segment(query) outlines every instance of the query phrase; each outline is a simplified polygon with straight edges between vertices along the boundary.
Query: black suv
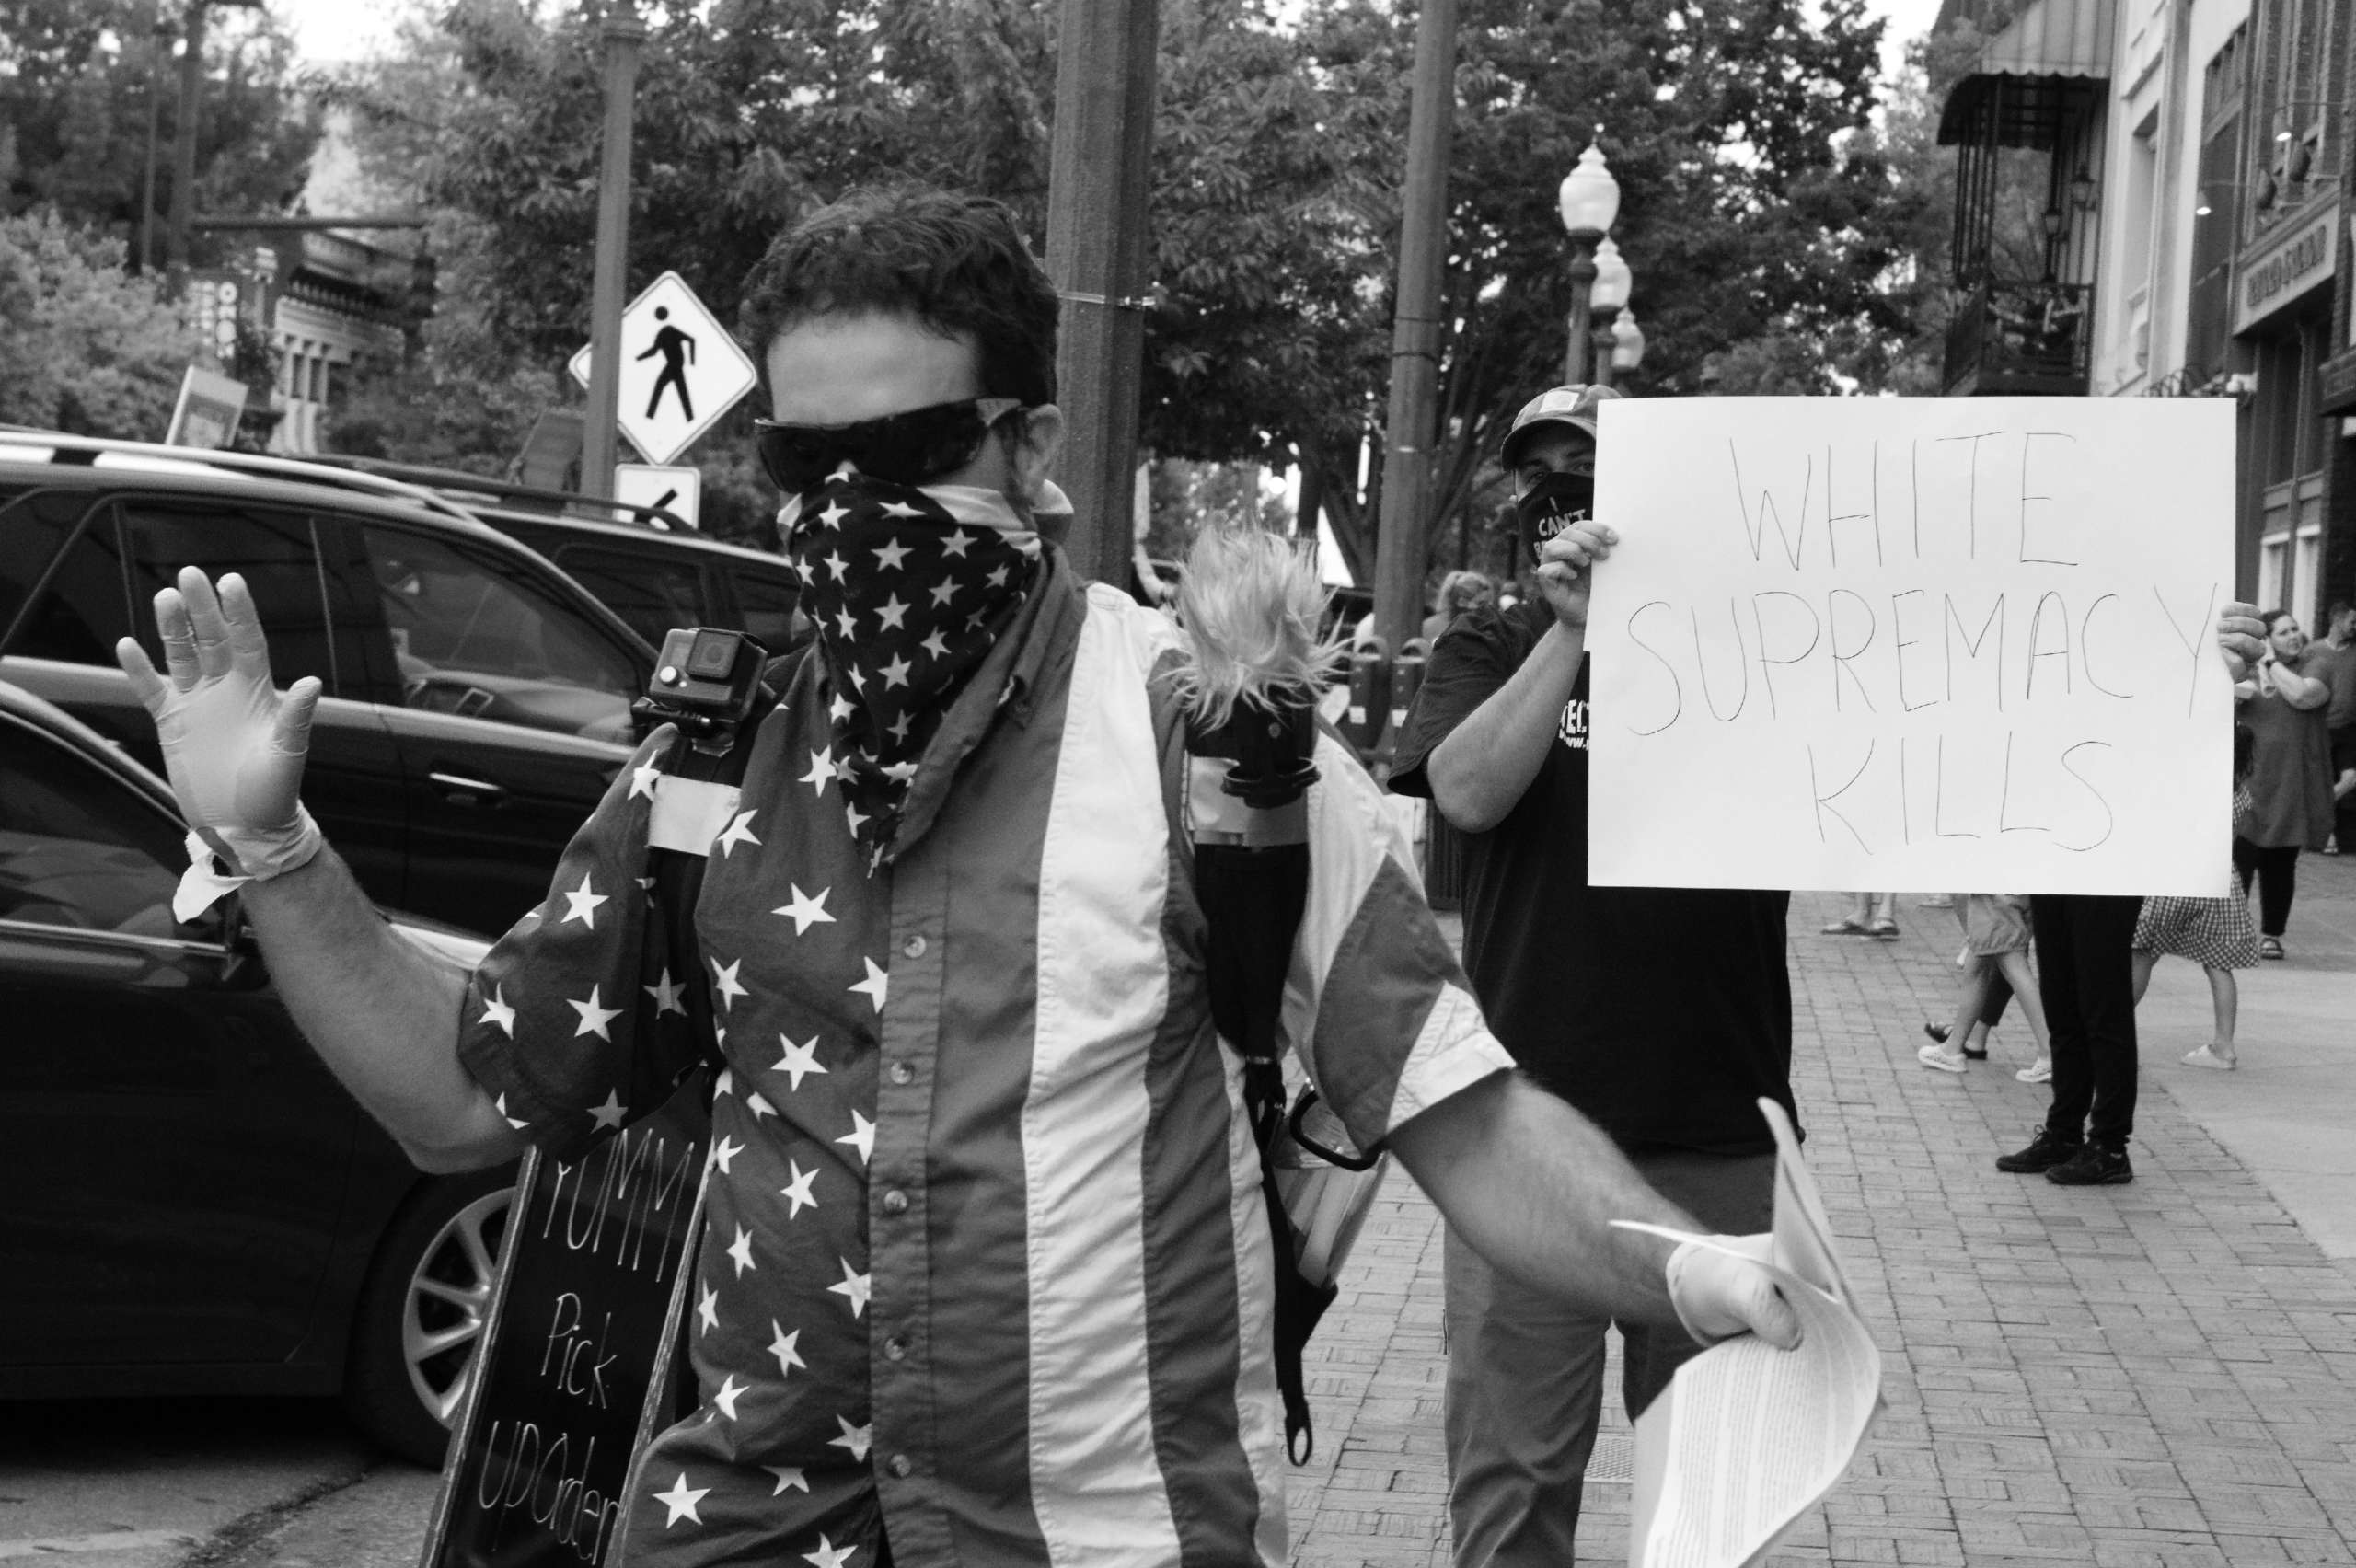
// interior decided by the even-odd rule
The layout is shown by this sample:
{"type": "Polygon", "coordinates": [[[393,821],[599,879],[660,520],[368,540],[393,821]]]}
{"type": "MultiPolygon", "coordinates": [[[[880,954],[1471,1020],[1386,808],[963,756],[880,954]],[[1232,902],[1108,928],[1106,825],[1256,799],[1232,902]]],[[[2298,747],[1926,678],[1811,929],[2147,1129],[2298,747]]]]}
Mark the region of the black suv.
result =
{"type": "Polygon", "coordinates": [[[162,766],[150,722],[112,659],[116,639],[131,633],[161,663],[148,601],[184,564],[245,575],[270,635],[277,681],[316,674],[323,683],[304,799],[373,899],[470,929],[495,934],[543,898],[557,858],[629,753],[631,701],[644,689],[654,658],[649,643],[574,580],[449,501],[390,479],[301,462],[17,431],[0,433],[0,676],[59,705],[154,768],[162,766]]]}
{"type": "Polygon", "coordinates": [[[533,548],[580,582],[657,649],[667,630],[678,627],[719,627],[748,632],[772,654],[784,653],[808,639],[807,624],[797,617],[798,585],[782,558],[711,538],[667,511],[501,481],[459,471],[345,456],[309,459],[428,489],[507,535],[533,548]]]}

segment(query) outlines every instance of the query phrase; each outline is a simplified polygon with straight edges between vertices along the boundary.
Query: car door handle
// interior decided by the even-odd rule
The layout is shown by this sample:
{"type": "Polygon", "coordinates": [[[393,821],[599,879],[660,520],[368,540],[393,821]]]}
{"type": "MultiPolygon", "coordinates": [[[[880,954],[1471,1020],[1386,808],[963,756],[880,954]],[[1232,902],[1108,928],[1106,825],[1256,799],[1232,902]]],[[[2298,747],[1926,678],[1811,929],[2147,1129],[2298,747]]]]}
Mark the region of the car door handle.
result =
{"type": "Polygon", "coordinates": [[[446,795],[453,797],[471,796],[475,803],[495,804],[503,800],[507,792],[502,785],[437,770],[429,773],[428,780],[446,795]]]}

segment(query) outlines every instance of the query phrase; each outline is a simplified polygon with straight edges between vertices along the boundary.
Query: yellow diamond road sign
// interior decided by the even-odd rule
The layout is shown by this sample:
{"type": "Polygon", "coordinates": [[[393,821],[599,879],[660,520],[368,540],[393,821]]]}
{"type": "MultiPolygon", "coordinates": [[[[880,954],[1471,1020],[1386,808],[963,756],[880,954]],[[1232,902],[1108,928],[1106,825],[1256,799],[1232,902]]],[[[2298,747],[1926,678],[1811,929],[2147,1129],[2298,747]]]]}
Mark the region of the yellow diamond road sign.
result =
{"type": "MultiPolygon", "coordinates": [[[[756,384],[751,361],[676,272],[665,271],[629,305],[622,315],[618,421],[621,432],[649,464],[666,465],[690,446],[756,384]]],[[[570,362],[571,374],[585,388],[591,380],[591,348],[584,346],[570,362]]]]}

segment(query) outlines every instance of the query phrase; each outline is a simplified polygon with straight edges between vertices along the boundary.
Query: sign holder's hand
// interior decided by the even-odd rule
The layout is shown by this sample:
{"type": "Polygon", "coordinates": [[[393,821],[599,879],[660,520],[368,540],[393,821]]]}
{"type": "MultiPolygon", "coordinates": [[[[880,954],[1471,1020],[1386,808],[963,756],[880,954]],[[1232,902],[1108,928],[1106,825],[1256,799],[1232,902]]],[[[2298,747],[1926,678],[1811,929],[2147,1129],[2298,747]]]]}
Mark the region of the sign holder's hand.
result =
{"type": "Polygon", "coordinates": [[[271,683],[267,643],[247,583],[234,572],[221,578],[218,597],[202,570],[188,566],[154,601],[169,677],[159,674],[137,641],[126,636],[116,646],[117,660],[156,724],[170,782],[188,824],[246,879],[265,879],[297,869],[315,857],[323,840],[298,797],[319,681],[305,676],[282,695],[271,683]]]}
{"type": "Polygon", "coordinates": [[[1683,1240],[1671,1254],[1666,1268],[1666,1287],[1681,1323],[1696,1341],[1707,1345],[1748,1332],[1779,1349],[1796,1349],[1802,1336],[1798,1318],[1765,1266],[1773,1253],[1773,1235],[1765,1234],[1683,1240]]]}
{"type": "Polygon", "coordinates": [[[1607,559],[1620,537],[1612,527],[1584,518],[1538,547],[1536,576],[1541,593],[1560,624],[1571,630],[1583,630],[1586,625],[1595,565],[1607,559]]]}
{"type": "Polygon", "coordinates": [[[2237,683],[2248,678],[2265,653],[2266,627],[2254,605],[2235,602],[2221,607],[2216,625],[2217,640],[2233,680],[2237,683]]]}

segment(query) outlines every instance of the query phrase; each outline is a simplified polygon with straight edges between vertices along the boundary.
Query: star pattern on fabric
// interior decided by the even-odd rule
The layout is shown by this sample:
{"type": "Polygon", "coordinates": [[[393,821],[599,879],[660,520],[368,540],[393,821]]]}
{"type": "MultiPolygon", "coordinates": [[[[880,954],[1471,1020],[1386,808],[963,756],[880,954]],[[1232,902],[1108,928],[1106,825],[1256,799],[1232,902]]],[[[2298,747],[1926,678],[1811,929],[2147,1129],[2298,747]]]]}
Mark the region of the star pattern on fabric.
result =
{"type": "Polygon", "coordinates": [[[670,1012],[677,1012],[684,1016],[687,1012],[682,1000],[685,986],[673,983],[666,966],[660,972],[656,985],[641,987],[656,1002],[656,1016],[670,1012]]]}
{"type": "Polygon", "coordinates": [[[833,1547],[827,1535],[821,1531],[818,1551],[803,1554],[803,1560],[816,1568],[849,1568],[850,1561],[858,1550],[855,1546],[833,1547]]]}
{"type": "Polygon", "coordinates": [[[600,1128],[606,1130],[618,1130],[625,1119],[627,1108],[618,1099],[618,1090],[609,1090],[605,1101],[590,1111],[589,1114],[600,1128]]]}
{"type": "Polygon", "coordinates": [[[844,1296],[848,1300],[852,1317],[855,1320],[862,1317],[870,1297],[872,1287],[872,1274],[853,1270],[848,1259],[838,1259],[844,1276],[842,1280],[827,1287],[828,1292],[844,1296]]]}
{"type": "Polygon", "coordinates": [[[740,1279],[747,1270],[758,1270],[753,1255],[750,1232],[742,1225],[734,1227],[734,1239],[725,1251],[735,1265],[736,1276],[740,1279]]]}
{"type": "Polygon", "coordinates": [[[797,1043],[780,1031],[779,1038],[784,1053],[770,1071],[790,1075],[790,1090],[798,1092],[803,1078],[809,1074],[826,1075],[829,1070],[815,1058],[819,1039],[815,1034],[805,1043],[797,1043]]]}
{"type": "Polygon", "coordinates": [[[850,1146],[856,1148],[864,1166],[871,1161],[874,1136],[874,1124],[857,1110],[852,1110],[853,1131],[849,1134],[833,1140],[837,1143],[850,1146]]]}
{"type": "Polygon", "coordinates": [[[835,780],[835,764],[830,748],[811,752],[811,770],[797,781],[813,785],[814,794],[823,795],[826,786],[835,780]]]}
{"type": "Polygon", "coordinates": [[[672,1489],[667,1492],[659,1492],[654,1494],[655,1500],[664,1504],[669,1511],[665,1523],[666,1530],[683,1518],[699,1526],[702,1522],[696,1508],[712,1488],[689,1489],[685,1472],[681,1471],[672,1489]]]}
{"type": "Polygon", "coordinates": [[[855,1424],[838,1414],[836,1418],[841,1429],[841,1435],[830,1440],[828,1445],[846,1448],[855,1459],[864,1461],[872,1441],[872,1424],[855,1424]]]}
{"type": "Polygon", "coordinates": [[[508,1113],[505,1096],[502,1092],[494,1101],[495,1109],[502,1117],[506,1120],[511,1127],[519,1130],[527,1130],[531,1124],[527,1120],[516,1118],[508,1113]]]}
{"type": "Polygon", "coordinates": [[[750,1389],[749,1386],[739,1387],[733,1374],[724,1377],[722,1386],[714,1391],[713,1401],[716,1408],[731,1422],[738,1420],[737,1402],[750,1389]]]}
{"type": "Polygon", "coordinates": [[[776,1320],[772,1319],[773,1339],[767,1351],[778,1363],[780,1381],[787,1379],[794,1368],[807,1370],[807,1363],[797,1351],[801,1330],[787,1332],[776,1320]]]}
{"type": "Polygon", "coordinates": [[[738,1143],[732,1137],[723,1136],[711,1145],[710,1160],[723,1176],[730,1175],[733,1159],[744,1152],[745,1146],[738,1143]]]}
{"type": "MultiPolygon", "coordinates": [[[[803,579],[802,606],[816,632],[826,678],[831,752],[852,771],[837,777],[850,809],[845,818],[856,841],[876,860],[889,852],[914,776],[886,769],[919,762],[956,692],[1002,636],[1034,574],[1040,550],[1036,539],[962,523],[933,496],[863,481],[852,471],[829,478],[824,509],[803,512],[784,544],[803,579]]],[[[823,778],[814,766],[803,781],[823,790],[823,778]]]]}
{"type": "Polygon", "coordinates": [[[797,1218],[804,1206],[814,1207],[819,1205],[811,1188],[817,1173],[816,1170],[805,1171],[794,1161],[788,1159],[792,1178],[789,1184],[780,1190],[791,1205],[789,1220],[797,1218]]]}
{"type": "Polygon", "coordinates": [[[763,1466],[776,1480],[771,1495],[780,1495],[791,1488],[806,1493],[810,1491],[803,1468],[789,1466],[763,1466]]]}
{"type": "Polygon", "coordinates": [[[715,972],[714,985],[724,1011],[732,1008],[734,998],[751,994],[738,977],[743,963],[741,958],[723,965],[716,959],[710,960],[715,972]]]}
{"type": "Polygon", "coordinates": [[[771,913],[791,918],[795,924],[796,937],[805,935],[811,924],[836,923],[836,917],[826,911],[826,904],[832,892],[832,888],[823,888],[814,895],[806,894],[795,883],[790,883],[791,903],[775,907],[771,913]]]}
{"type": "Polygon", "coordinates": [[[758,846],[762,841],[751,832],[749,825],[756,813],[753,811],[746,811],[736,814],[727,828],[714,841],[723,859],[728,859],[736,844],[742,843],[758,846]]]}
{"type": "Polygon", "coordinates": [[[594,985],[586,1000],[567,999],[567,1004],[577,1011],[580,1020],[573,1034],[575,1038],[593,1033],[602,1039],[611,1041],[608,1026],[612,1020],[621,1015],[623,1009],[604,1008],[600,1004],[600,987],[594,985]]]}
{"type": "Polygon", "coordinates": [[[588,928],[594,930],[595,910],[610,896],[594,893],[591,874],[585,872],[578,890],[560,891],[569,906],[560,924],[578,919],[588,928]]]}
{"type": "Polygon", "coordinates": [[[861,958],[866,971],[866,978],[847,987],[849,991],[867,995],[871,997],[874,1012],[879,1014],[884,1009],[888,990],[888,973],[871,959],[861,958]]]}
{"type": "Polygon", "coordinates": [[[745,1101],[746,1110],[754,1116],[756,1123],[763,1118],[777,1115],[776,1108],[757,1090],[746,1095],[745,1101]]]}
{"type": "Polygon", "coordinates": [[[631,771],[631,783],[626,799],[637,798],[642,795],[651,801],[654,797],[657,781],[664,776],[660,769],[650,763],[634,767],[631,771]]]}
{"type": "Polygon", "coordinates": [[[699,1297],[697,1312],[699,1320],[699,1332],[707,1332],[719,1327],[718,1293],[699,1279],[698,1285],[699,1297]]]}
{"type": "Polygon", "coordinates": [[[495,986],[491,996],[483,999],[483,1023],[501,1029],[511,1040],[514,1037],[515,1009],[503,1001],[503,986],[495,986]]]}

